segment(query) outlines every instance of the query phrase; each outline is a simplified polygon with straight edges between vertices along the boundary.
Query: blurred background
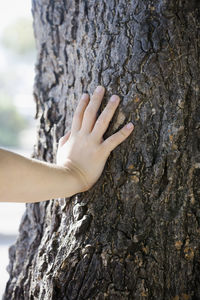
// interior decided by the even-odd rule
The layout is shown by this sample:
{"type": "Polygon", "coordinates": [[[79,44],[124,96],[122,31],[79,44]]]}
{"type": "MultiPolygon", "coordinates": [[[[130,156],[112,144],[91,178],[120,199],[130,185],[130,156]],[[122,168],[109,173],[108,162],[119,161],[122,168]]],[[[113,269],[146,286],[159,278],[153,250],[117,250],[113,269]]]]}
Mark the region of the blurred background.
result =
{"type": "MultiPolygon", "coordinates": [[[[36,57],[35,43],[33,33],[31,7],[31,0],[20,0],[16,3],[11,0],[0,0],[0,147],[4,148],[29,157],[31,156],[36,137],[36,120],[34,119],[35,111],[35,104],[33,98],[34,68],[36,57]]],[[[25,204],[15,203],[0,203],[0,296],[1,300],[4,291],[6,283],[9,277],[6,268],[8,264],[8,248],[14,243],[16,239],[21,218],[25,210],[25,204]]]]}

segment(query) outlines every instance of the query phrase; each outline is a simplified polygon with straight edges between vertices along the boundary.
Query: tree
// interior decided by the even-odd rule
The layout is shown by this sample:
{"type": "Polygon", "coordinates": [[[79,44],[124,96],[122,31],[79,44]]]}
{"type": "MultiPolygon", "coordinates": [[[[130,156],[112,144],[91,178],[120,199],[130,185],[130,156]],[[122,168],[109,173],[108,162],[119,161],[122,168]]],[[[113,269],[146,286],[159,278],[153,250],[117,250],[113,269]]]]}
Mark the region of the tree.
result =
{"type": "Polygon", "coordinates": [[[9,269],[10,277],[6,289],[4,299],[67,299],[156,299],[161,300],[200,299],[200,188],[199,184],[200,168],[200,119],[199,62],[200,30],[199,5],[198,1],[180,0],[153,0],[66,1],[32,0],[32,7],[37,48],[38,52],[34,93],[37,109],[36,116],[39,120],[38,140],[33,156],[51,162],[55,162],[56,144],[58,140],[70,127],[73,113],[83,91],[92,94],[98,83],[107,88],[101,110],[103,109],[109,97],[114,93],[118,94],[122,100],[105,136],[107,137],[129,120],[135,124],[134,133],[111,153],[101,177],[91,190],[74,196],[68,199],[59,199],[28,205],[20,226],[17,242],[9,249],[10,259],[9,269]]]}

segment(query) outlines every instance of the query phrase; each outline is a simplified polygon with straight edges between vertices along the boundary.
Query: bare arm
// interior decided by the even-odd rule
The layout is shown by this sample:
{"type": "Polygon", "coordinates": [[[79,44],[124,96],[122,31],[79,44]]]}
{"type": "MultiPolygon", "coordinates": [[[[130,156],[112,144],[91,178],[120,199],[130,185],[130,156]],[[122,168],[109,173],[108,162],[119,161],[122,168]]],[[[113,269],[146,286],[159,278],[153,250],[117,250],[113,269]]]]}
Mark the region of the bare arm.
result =
{"type": "Polygon", "coordinates": [[[34,159],[30,159],[0,148],[0,201],[5,202],[37,202],[59,197],[69,197],[73,195],[90,189],[98,179],[102,172],[107,159],[111,151],[127,138],[133,129],[133,124],[129,129],[125,126],[120,130],[108,138],[104,142],[103,136],[110,122],[119,103],[120,99],[117,95],[110,97],[115,101],[110,101],[96,121],[96,115],[101,103],[105,90],[103,87],[99,93],[96,89],[91,99],[88,94],[84,94],[81,98],[75,112],[72,123],[71,131],[60,139],[57,154],[57,164],[51,164],[34,159]]]}
{"type": "Polygon", "coordinates": [[[17,154],[6,150],[0,149],[0,201],[7,202],[37,202],[59,197],[68,197],[78,192],[79,181],[70,169],[66,167],[58,166],[56,164],[52,164],[33,159],[26,158],[17,154]]]}

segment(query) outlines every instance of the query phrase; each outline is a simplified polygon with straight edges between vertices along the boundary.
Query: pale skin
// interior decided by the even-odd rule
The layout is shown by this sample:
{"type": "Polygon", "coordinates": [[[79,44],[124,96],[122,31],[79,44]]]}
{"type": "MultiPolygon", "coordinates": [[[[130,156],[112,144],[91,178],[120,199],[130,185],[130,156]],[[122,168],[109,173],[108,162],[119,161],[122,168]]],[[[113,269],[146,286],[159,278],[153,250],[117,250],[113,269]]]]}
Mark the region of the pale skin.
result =
{"type": "Polygon", "coordinates": [[[105,91],[104,86],[98,86],[91,97],[87,94],[83,94],[75,111],[72,122],[71,130],[59,140],[56,160],[55,164],[45,162],[25,157],[4,149],[0,149],[0,202],[19,202],[30,203],[44,201],[49,199],[70,197],[78,193],[89,190],[97,181],[101,175],[110,153],[130,135],[134,128],[132,123],[127,124],[121,129],[103,141],[103,136],[106,131],[119,104],[120,100],[119,96],[113,94],[103,111],[97,119],[97,113],[102,101],[105,91]]]}

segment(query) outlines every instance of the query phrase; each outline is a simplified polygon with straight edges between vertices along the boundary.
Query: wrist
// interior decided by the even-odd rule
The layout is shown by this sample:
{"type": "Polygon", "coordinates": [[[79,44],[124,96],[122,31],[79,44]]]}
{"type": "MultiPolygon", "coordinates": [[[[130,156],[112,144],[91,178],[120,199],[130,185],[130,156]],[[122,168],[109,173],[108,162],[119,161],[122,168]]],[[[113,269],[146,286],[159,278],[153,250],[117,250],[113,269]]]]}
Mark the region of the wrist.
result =
{"type": "Polygon", "coordinates": [[[72,159],[68,159],[70,158],[66,159],[64,164],[63,167],[68,173],[69,171],[71,175],[75,180],[75,181],[77,184],[77,191],[76,193],[87,191],[90,187],[89,183],[88,182],[87,178],[85,174],[82,170],[78,165],[78,164],[71,160],[72,159]]]}

